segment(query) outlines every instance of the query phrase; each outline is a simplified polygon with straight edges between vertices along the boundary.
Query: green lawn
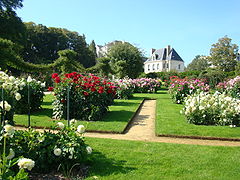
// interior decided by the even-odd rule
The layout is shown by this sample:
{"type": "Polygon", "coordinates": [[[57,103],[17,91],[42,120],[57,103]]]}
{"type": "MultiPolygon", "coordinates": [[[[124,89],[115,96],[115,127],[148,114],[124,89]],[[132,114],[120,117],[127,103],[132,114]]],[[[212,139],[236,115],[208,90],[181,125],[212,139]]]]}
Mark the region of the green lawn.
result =
{"type": "MultiPolygon", "coordinates": [[[[115,100],[115,104],[109,107],[109,111],[104,117],[102,121],[97,121],[93,122],[93,121],[88,123],[85,121],[79,121],[79,124],[83,124],[83,125],[87,126],[87,130],[101,131],[116,132],[121,133],[124,129],[128,123],[129,121],[135,113],[144,98],[143,96],[135,96],[130,100],[115,100]]],[[[52,103],[53,95],[47,95],[44,97],[44,101],[42,107],[43,109],[40,111],[32,114],[31,119],[31,126],[42,127],[48,127],[55,126],[57,121],[51,119],[52,115],[52,103]]],[[[16,125],[22,125],[27,126],[28,124],[28,120],[27,115],[18,115],[18,114],[14,116],[14,120],[16,123],[16,125]]],[[[67,120],[60,120],[65,124],[67,124],[67,120]]]]}
{"type": "Polygon", "coordinates": [[[90,145],[93,149],[93,154],[90,171],[87,180],[94,179],[95,175],[101,180],[107,179],[112,180],[112,179],[125,180],[170,180],[180,179],[189,180],[204,180],[208,179],[215,180],[236,180],[240,179],[240,161],[239,163],[240,156],[240,147],[217,147],[209,146],[187,145],[156,143],[152,143],[132,141],[114,140],[110,139],[86,138],[86,143],[90,145]]]}
{"type": "Polygon", "coordinates": [[[172,101],[169,94],[166,93],[166,91],[161,91],[161,94],[158,95],[157,103],[156,120],[156,132],[157,134],[172,135],[195,136],[202,136],[217,137],[236,138],[240,138],[240,127],[235,128],[231,128],[228,126],[212,126],[196,125],[187,123],[185,116],[180,114],[180,111],[183,107],[183,105],[176,104],[172,103],[172,101]]]}

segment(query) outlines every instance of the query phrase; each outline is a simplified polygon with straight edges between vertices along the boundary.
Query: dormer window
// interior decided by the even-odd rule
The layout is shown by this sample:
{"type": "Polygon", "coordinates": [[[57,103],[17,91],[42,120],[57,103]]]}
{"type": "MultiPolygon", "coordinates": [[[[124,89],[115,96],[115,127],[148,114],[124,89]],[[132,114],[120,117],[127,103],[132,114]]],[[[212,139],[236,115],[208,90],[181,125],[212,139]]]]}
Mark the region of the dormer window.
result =
{"type": "Polygon", "coordinates": [[[159,56],[157,55],[159,54],[155,54],[155,59],[157,60],[159,56]]]}

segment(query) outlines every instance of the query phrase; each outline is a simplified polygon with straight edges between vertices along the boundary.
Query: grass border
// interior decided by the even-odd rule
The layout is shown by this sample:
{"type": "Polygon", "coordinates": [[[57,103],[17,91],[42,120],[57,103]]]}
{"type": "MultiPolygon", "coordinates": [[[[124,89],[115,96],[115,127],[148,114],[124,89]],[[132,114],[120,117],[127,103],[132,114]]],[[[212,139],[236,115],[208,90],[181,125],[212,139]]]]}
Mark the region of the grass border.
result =
{"type": "MultiPolygon", "coordinates": [[[[108,131],[92,130],[87,130],[87,128],[85,132],[95,133],[116,134],[126,134],[126,131],[129,130],[130,126],[133,121],[133,120],[139,112],[143,105],[146,99],[144,98],[140,104],[139,105],[137,109],[132,116],[123,130],[124,131],[119,132],[113,131],[108,131]]],[[[48,127],[34,126],[30,126],[31,128],[38,129],[44,129],[49,130],[52,128],[48,127]]],[[[21,127],[28,128],[28,126],[22,125],[15,125],[15,127],[21,127]]]]}

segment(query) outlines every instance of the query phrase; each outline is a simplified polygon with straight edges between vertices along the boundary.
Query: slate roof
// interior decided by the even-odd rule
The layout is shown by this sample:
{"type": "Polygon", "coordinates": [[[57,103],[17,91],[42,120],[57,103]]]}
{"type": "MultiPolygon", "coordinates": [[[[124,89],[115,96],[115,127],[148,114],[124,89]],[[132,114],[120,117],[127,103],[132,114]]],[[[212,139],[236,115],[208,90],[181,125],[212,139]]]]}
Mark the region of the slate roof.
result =
{"type": "Polygon", "coordinates": [[[171,49],[169,53],[168,55],[167,52],[167,48],[162,48],[160,49],[159,49],[155,51],[154,52],[151,56],[151,58],[150,58],[146,61],[164,60],[170,60],[183,61],[181,57],[179,55],[175,50],[176,49],[172,48],[171,49]],[[153,56],[157,57],[156,58],[156,60],[154,57],[154,60],[152,60],[152,55],[153,56]]]}

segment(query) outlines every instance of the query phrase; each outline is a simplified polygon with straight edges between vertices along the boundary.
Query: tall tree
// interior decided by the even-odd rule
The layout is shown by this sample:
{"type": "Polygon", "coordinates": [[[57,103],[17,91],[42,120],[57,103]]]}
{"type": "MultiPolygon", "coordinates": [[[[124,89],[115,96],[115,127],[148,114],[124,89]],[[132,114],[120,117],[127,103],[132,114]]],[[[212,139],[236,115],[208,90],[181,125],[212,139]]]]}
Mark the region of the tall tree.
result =
{"type": "Polygon", "coordinates": [[[210,64],[207,57],[205,56],[203,56],[197,55],[188,66],[187,65],[186,71],[202,71],[207,69],[210,65],[210,64]]]}
{"type": "Polygon", "coordinates": [[[94,40],[93,39],[89,46],[90,51],[92,52],[95,58],[97,58],[96,45],[94,40]]]}
{"type": "Polygon", "coordinates": [[[232,44],[231,41],[232,39],[226,36],[224,37],[219,39],[217,43],[212,45],[212,47],[210,51],[210,59],[212,63],[213,66],[222,71],[226,71],[226,72],[234,70],[237,63],[236,58],[236,56],[238,51],[238,47],[236,44],[232,44]]]}
{"type": "Polygon", "coordinates": [[[7,10],[11,10],[23,7],[22,1],[24,0],[1,0],[0,3],[0,10],[5,10],[3,9],[7,10]]]}
{"type": "Polygon", "coordinates": [[[121,78],[125,76],[127,76],[131,78],[136,78],[143,70],[143,56],[141,51],[137,48],[129,43],[124,43],[118,42],[120,43],[117,43],[113,46],[110,49],[107,56],[111,59],[111,63],[112,69],[114,69],[117,75],[121,78]]]}

